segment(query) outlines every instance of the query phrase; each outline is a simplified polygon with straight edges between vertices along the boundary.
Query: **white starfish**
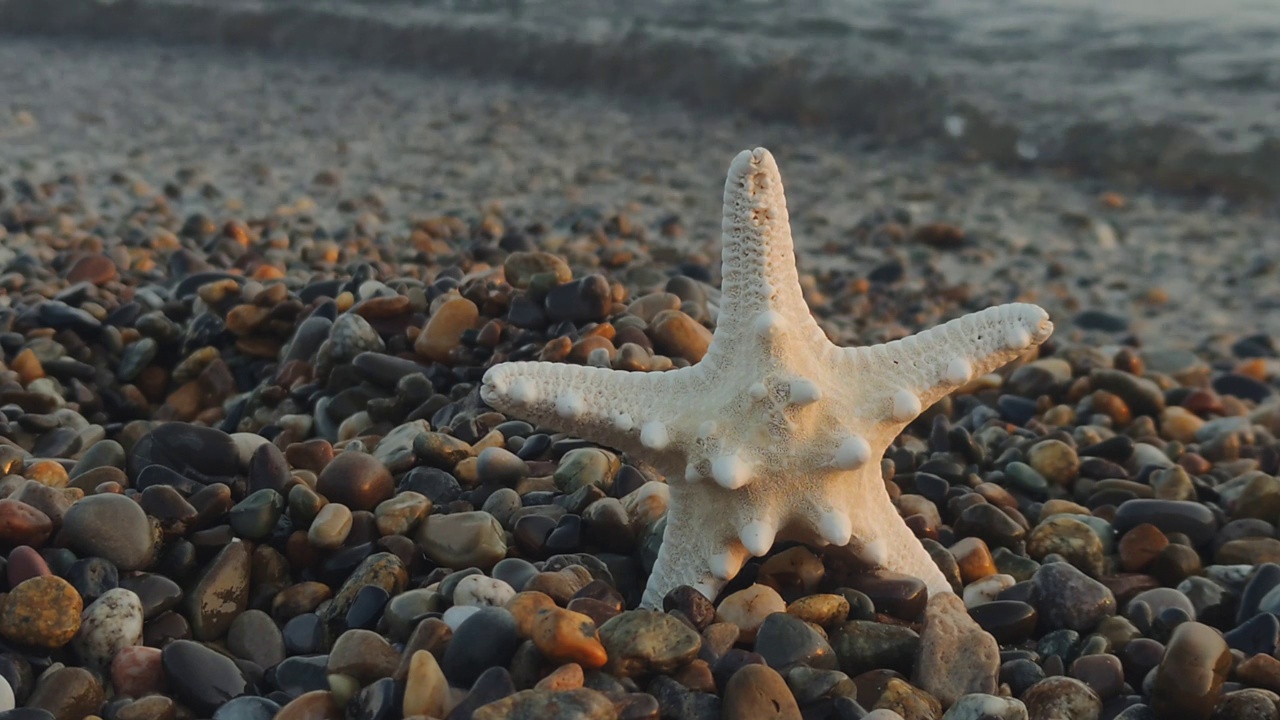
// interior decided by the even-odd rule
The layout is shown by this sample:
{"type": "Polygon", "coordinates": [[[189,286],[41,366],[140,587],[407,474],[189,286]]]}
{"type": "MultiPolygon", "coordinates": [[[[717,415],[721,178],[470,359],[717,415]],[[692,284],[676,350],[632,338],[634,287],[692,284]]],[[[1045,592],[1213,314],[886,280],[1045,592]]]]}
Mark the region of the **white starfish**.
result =
{"type": "Polygon", "coordinates": [[[670,487],[670,505],[663,542],[641,604],[659,608],[667,591],[690,584],[712,599],[750,556],[764,556],[778,539],[853,547],[873,565],[923,579],[931,594],[951,593],[949,583],[894,508],[881,477],[880,459],[895,437],[926,408],[961,385],[1008,362],[1049,337],[1053,327],[1041,307],[1014,303],[977,312],[908,338],[873,347],[843,348],[830,343],[811,315],[799,285],[783,189],[775,160],[766,149],[738,154],[730,167],[724,191],[722,304],[710,349],[697,365],[662,373],[641,373],[545,362],[507,362],[488,369],[481,392],[486,403],[516,416],[635,455],[666,474],[670,487]]]}

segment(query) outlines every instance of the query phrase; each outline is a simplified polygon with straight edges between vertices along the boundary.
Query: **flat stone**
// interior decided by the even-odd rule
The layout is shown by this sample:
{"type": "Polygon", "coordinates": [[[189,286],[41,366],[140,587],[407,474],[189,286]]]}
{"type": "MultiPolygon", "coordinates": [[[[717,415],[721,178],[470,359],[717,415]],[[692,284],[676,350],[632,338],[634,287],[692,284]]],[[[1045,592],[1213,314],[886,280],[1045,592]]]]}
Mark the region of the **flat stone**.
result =
{"type": "Polygon", "coordinates": [[[224,636],[237,616],[248,607],[250,585],[251,551],[248,543],[236,540],[228,544],[210,561],[184,601],[186,613],[191,622],[193,637],[198,640],[216,640],[224,636]]]}
{"type": "Polygon", "coordinates": [[[631,678],[651,672],[667,673],[687,663],[696,657],[702,644],[701,637],[691,628],[670,615],[648,610],[634,610],[619,614],[600,627],[599,635],[608,657],[607,673],[631,678]]]}

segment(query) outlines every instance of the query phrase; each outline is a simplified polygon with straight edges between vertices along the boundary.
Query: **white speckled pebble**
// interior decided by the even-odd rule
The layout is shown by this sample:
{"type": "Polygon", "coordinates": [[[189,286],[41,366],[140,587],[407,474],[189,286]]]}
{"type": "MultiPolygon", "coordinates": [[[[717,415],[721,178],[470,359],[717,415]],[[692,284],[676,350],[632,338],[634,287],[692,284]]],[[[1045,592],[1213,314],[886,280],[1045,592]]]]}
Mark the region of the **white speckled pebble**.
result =
{"type": "Polygon", "coordinates": [[[482,575],[470,575],[458,582],[453,595],[453,602],[455,606],[503,606],[516,594],[514,589],[507,583],[502,580],[482,575]]]}
{"type": "Polygon", "coordinates": [[[133,591],[122,588],[116,588],[106,592],[82,612],[81,626],[72,643],[74,649],[85,664],[101,668],[108,667],[117,652],[126,647],[142,644],[144,615],[140,599],[133,591]]]}

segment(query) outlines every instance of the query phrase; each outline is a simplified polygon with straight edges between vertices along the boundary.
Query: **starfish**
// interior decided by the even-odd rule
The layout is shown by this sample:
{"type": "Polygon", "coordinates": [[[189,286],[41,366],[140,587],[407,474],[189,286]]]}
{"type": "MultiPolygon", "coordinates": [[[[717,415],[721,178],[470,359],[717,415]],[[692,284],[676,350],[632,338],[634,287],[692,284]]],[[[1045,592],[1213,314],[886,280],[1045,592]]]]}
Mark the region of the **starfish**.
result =
{"type": "Polygon", "coordinates": [[[921,578],[932,595],[953,593],[949,583],[893,506],[882,477],[880,459],[896,437],[926,408],[974,378],[1002,366],[1045,340],[1053,330],[1046,312],[1033,304],[1007,304],[971,314],[904,339],[869,347],[844,348],[831,343],[812,316],[800,289],[781,178],[773,156],[763,148],[738,154],[730,166],[724,190],[722,300],[711,344],[698,364],[664,372],[646,373],[546,362],[507,362],[488,369],[480,394],[491,407],[618,450],[651,464],[668,478],[670,502],[661,548],[643,596],[642,607],[661,607],[664,596],[677,586],[691,585],[712,600],[751,556],[764,556],[779,539],[816,546],[846,546],[872,566],[921,578]]]}

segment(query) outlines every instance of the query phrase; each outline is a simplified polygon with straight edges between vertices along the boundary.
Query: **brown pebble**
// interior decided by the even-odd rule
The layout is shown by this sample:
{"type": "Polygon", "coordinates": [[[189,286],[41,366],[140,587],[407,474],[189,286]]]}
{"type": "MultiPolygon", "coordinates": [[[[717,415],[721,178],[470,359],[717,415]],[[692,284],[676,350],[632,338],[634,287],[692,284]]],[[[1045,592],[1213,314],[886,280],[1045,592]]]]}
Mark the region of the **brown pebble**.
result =
{"type": "Polygon", "coordinates": [[[1146,568],[1160,553],[1169,542],[1163,532],[1153,525],[1148,523],[1143,523],[1130,529],[1121,537],[1118,547],[1122,569],[1127,572],[1139,572],[1146,568]]]}
{"type": "Polygon", "coordinates": [[[394,495],[394,482],[390,473],[382,463],[371,455],[351,451],[339,453],[320,473],[317,480],[316,491],[330,501],[340,503],[352,510],[374,510],[376,506],[394,495]]]}

